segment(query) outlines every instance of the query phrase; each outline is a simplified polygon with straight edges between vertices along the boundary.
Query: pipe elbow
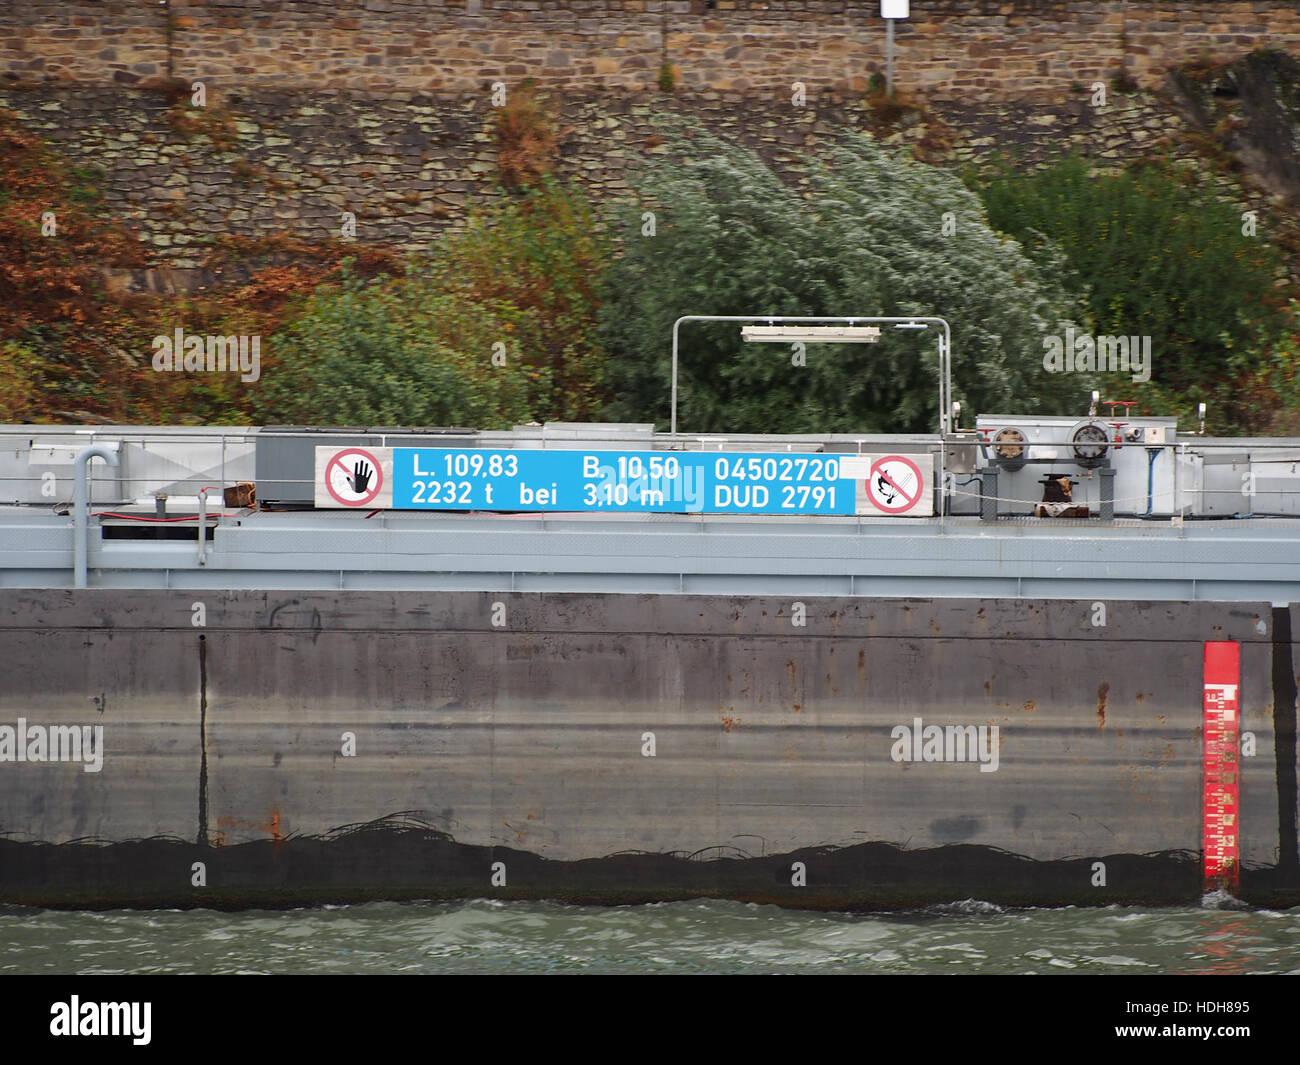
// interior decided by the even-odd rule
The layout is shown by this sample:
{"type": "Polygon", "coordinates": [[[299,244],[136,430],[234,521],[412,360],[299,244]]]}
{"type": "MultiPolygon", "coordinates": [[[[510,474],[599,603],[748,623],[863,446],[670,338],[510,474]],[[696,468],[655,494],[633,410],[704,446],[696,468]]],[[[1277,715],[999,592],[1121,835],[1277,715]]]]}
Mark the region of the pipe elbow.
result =
{"type": "Polygon", "coordinates": [[[84,448],[76,455],[76,464],[83,466],[88,463],[91,458],[100,458],[112,467],[119,467],[120,461],[117,450],[95,443],[84,448]]]}

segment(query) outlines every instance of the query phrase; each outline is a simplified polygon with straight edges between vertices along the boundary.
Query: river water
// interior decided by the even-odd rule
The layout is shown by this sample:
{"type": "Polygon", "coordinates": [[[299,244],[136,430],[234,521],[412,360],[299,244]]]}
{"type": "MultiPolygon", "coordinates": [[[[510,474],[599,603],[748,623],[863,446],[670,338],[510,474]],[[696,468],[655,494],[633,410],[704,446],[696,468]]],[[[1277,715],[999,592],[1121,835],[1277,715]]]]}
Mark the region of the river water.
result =
{"type": "Polygon", "coordinates": [[[278,911],[60,911],[0,906],[0,973],[124,974],[131,973],[729,973],[1026,974],[1105,973],[1300,974],[1300,912],[1216,908],[1222,900],[1187,909],[1081,908],[1007,910],[975,900],[903,914],[820,913],[722,901],[698,901],[606,908],[546,903],[475,900],[455,903],[384,903],[278,911]]]}

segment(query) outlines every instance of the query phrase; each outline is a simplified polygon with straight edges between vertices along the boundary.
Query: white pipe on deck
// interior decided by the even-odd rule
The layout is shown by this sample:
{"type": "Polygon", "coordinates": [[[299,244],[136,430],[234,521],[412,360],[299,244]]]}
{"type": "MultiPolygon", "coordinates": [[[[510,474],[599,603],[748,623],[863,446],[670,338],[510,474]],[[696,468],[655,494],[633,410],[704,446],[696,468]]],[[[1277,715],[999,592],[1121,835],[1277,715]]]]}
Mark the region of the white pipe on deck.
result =
{"type": "Polygon", "coordinates": [[[89,460],[98,457],[113,467],[119,467],[119,457],[116,450],[100,444],[84,447],[75,457],[74,516],[74,588],[87,588],[88,525],[89,509],[87,483],[87,471],[89,460]]]}

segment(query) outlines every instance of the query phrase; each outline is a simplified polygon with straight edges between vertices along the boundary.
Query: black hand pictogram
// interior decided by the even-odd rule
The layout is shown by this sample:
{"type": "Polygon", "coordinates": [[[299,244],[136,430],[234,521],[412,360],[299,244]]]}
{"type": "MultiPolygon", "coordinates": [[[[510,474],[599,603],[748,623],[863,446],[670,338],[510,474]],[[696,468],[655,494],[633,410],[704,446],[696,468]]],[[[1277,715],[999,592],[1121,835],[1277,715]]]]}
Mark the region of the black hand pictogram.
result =
{"type": "Polygon", "coordinates": [[[366,493],[373,471],[369,464],[364,461],[358,461],[354,467],[354,476],[347,476],[348,484],[356,494],[362,495],[366,493]]]}

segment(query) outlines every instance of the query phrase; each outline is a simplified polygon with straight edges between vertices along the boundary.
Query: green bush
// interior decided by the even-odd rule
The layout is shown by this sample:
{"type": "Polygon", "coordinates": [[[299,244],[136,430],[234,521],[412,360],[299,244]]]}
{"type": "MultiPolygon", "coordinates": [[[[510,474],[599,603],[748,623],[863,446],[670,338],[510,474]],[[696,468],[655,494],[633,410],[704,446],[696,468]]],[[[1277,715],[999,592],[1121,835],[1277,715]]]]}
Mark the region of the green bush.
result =
{"type": "MultiPolygon", "coordinates": [[[[1236,428],[1248,434],[1287,436],[1300,436],[1300,303],[1291,298],[1283,319],[1284,325],[1277,336],[1266,335],[1258,327],[1252,342],[1239,350],[1226,338],[1228,375],[1232,380],[1235,405],[1247,415],[1236,428]]],[[[1223,414],[1211,407],[1209,423],[1216,431],[1222,431],[1223,414]]]]}
{"type": "Polygon", "coordinates": [[[505,427],[529,418],[524,364],[508,352],[505,367],[492,366],[493,344],[510,335],[508,318],[476,314],[413,274],[397,281],[370,283],[348,276],[340,285],[317,290],[301,316],[273,337],[257,403],[263,421],[309,424],[505,427]]]}
{"type": "Polygon", "coordinates": [[[31,419],[36,421],[42,395],[45,388],[45,363],[31,348],[12,340],[0,340],[0,423],[17,423],[31,419]]]}
{"type": "Polygon", "coordinates": [[[598,389],[603,357],[596,335],[595,299],[609,254],[599,227],[581,195],[549,180],[473,218],[466,232],[444,236],[427,259],[410,265],[406,277],[367,284],[355,278],[317,291],[302,313],[273,337],[258,401],[260,417],[267,421],[507,428],[518,422],[583,419],[604,401],[598,389]]]}
{"type": "MultiPolygon", "coordinates": [[[[668,423],[672,324],[680,315],[943,316],[952,324],[954,392],[968,410],[1066,411],[1080,409],[1093,380],[1082,375],[1055,375],[1044,372],[1042,336],[1060,332],[1072,321],[1073,301],[1051,276],[1026,257],[1019,245],[989,228],[980,201],[954,175],[888,153],[866,136],[850,135],[810,170],[811,194],[804,195],[783,181],[754,154],[696,131],[640,177],[638,201],[624,217],[625,254],[613,265],[601,316],[613,400],[606,413],[615,419],[668,423]],[[642,236],[642,212],[656,214],[655,236],[642,236]],[[945,214],[956,231],[945,234],[945,214]]],[[[885,328],[877,345],[808,346],[803,368],[785,346],[741,343],[738,324],[687,324],[681,330],[679,429],[717,432],[934,431],[937,421],[937,334],[885,328]]]]}
{"type": "Polygon", "coordinates": [[[602,280],[612,254],[605,229],[579,190],[545,176],[524,194],[473,216],[466,231],[442,238],[427,269],[438,290],[486,314],[508,307],[515,349],[530,371],[529,405],[536,420],[582,420],[592,418],[605,400],[600,390],[604,358],[597,331],[597,310],[602,280]]]}
{"type": "Polygon", "coordinates": [[[1243,236],[1241,209],[1218,200],[1188,172],[1172,173],[1153,166],[1112,176],[1090,174],[1087,162],[1071,156],[1033,174],[1018,173],[1005,166],[985,183],[984,198],[992,224],[1020,240],[1034,257],[1062,253],[1068,265],[1067,284],[1086,294],[1088,327],[1094,334],[1151,336],[1154,392],[1162,390],[1178,405],[1209,396],[1234,423],[1250,417],[1237,399],[1226,352],[1236,349],[1238,368],[1247,372],[1268,350],[1258,339],[1276,334],[1279,317],[1272,286],[1279,260],[1273,250],[1257,238],[1243,236]]]}

